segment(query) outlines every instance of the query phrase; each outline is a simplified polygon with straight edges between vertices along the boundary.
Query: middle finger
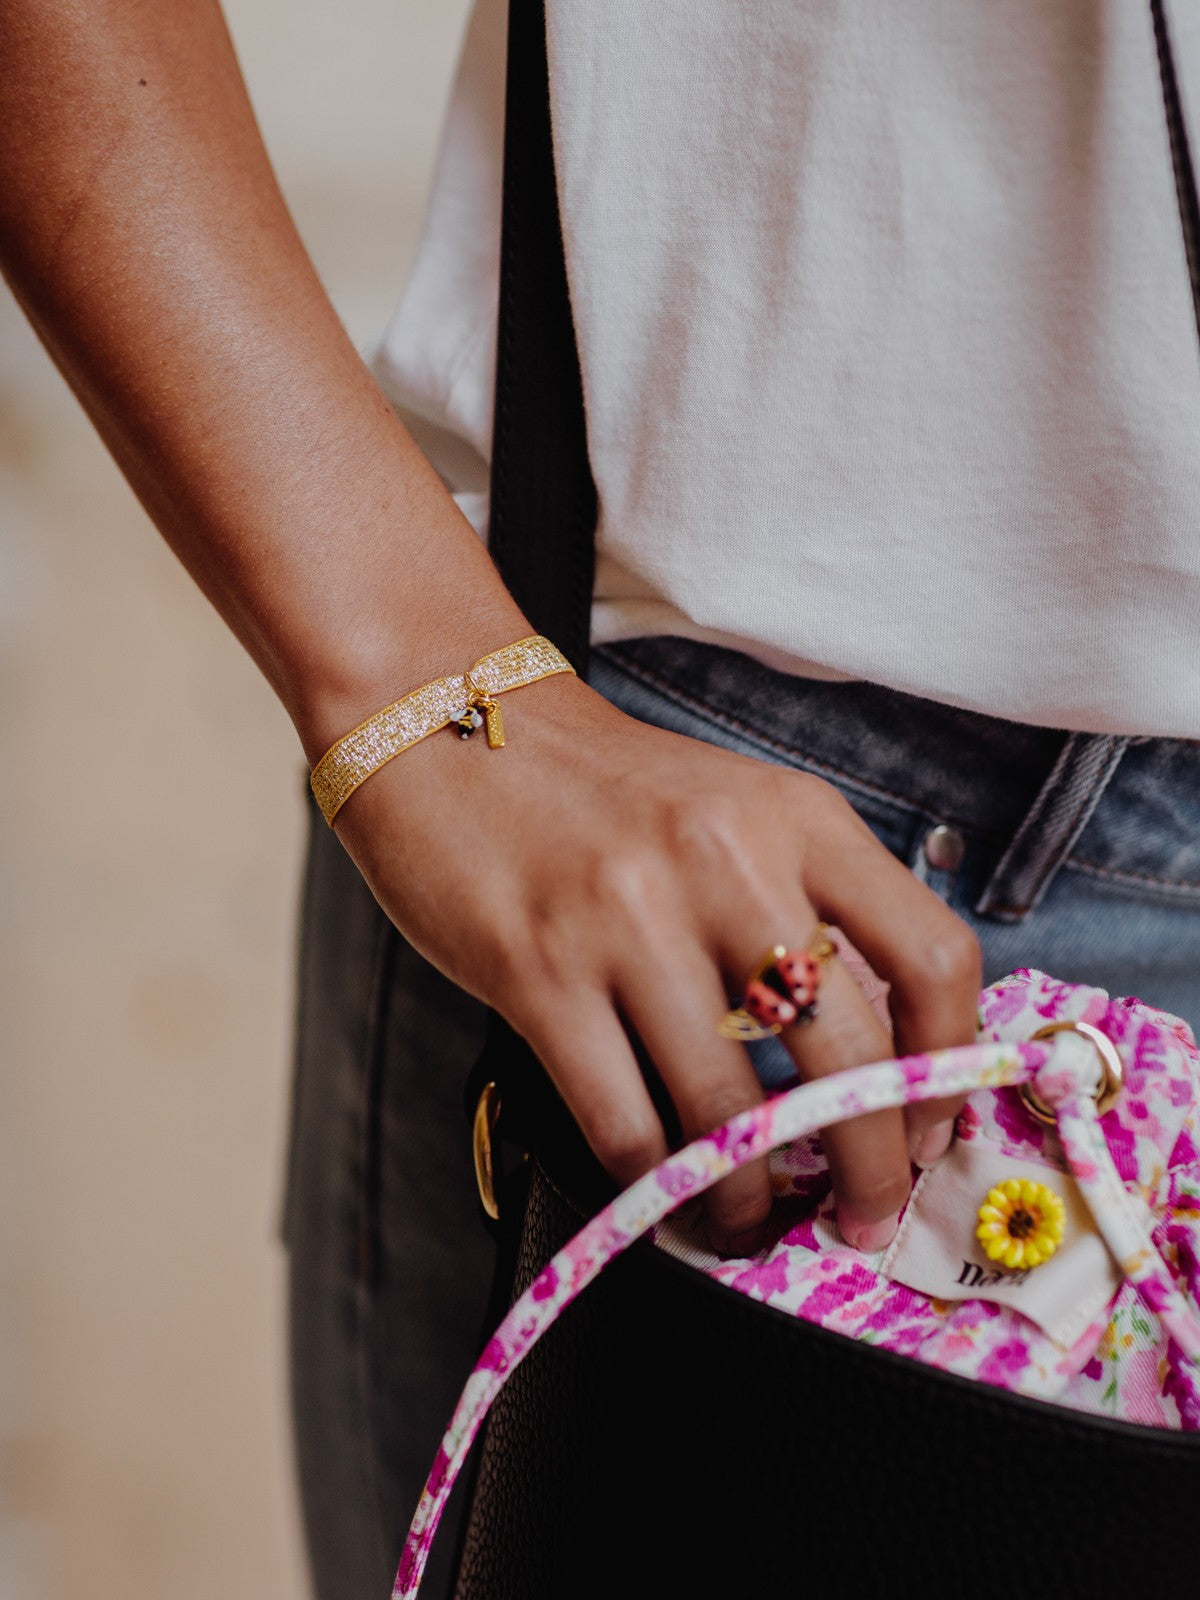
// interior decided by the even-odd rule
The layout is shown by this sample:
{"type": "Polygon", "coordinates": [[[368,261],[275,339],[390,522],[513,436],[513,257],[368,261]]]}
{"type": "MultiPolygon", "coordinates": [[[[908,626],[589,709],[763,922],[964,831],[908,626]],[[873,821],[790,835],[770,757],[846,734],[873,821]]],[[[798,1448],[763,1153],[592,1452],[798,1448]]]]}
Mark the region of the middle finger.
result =
{"type": "MultiPolygon", "coordinates": [[[[678,1113],[686,1140],[712,1131],[734,1115],[761,1102],[764,1094],[744,1048],[717,1035],[711,1021],[726,1005],[720,974],[712,956],[682,935],[677,944],[640,951],[619,970],[615,987],[623,1013],[645,1046],[678,1113]]],[[[738,1170],[706,1193],[702,1202],[710,1240],[718,1251],[739,1256],[753,1254],[760,1247],[770,1207],[770,1185],[765,1157],[738,1170]]]]}

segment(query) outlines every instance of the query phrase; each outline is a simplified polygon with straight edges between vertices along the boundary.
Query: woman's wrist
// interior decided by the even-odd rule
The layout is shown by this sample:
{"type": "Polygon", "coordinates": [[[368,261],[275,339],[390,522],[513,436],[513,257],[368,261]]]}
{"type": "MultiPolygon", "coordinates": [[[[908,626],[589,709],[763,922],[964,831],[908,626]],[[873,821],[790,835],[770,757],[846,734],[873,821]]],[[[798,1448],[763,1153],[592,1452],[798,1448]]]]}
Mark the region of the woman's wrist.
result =
{"type": "Polygon", "coordinates": [[[485,654],[464,671],[441,676],[411,690],[357,725],[330,747],[312,769],[310,785],[327,822],[332,824],[339,810],[360,785],[394,759],[443,730],[451,728],[464,740],[485,726],[488,749],[503,749],[506,743],[500,696],[554,676],[574,675],[574,668],[552,642],[540,635],[529,635],[485,654]]]}
{"type": "Polygon", "coordinates": [[[295,691],[283,695],[310,766],[314,766],[331,746],[376,713],[433,680],[465,672],[475,660],[534,631],[496,577],[495,592],[478,593],[469,605],[430,605],[427,593],[418,613],[396,610],[391,617],[372,618],[326,633],[308,646],[296,664],[295,691]]]}
{"type": "MultiPolygon", "coordinates": [[[[563,764],[589,766],[592,745],[603,742],[605,725],[624,717],[579,677],[565,674],[538,681],[504,699],[506,745],[499,751],[489,749],[483,736],[463,742],[450,727],[434,734],[381,767],[357,787],[338,811],[332,826],[374,890],[393,871],[397,858],[421,865],[421,872],[442,870],[437,864],[458,846],[505,855],[508,824],[525,828],[547,802],[557,806],[563,764]]],[[[605,773],[597,767],[594,782],[603,789],[605,773]]]]}
{"type": "Polygon", "coordinates": [[[454,670],[532,630],[511,600],[479,539],[378,388],[328,302],[275,183],[220,15],[213,5],[58,7],[21,0],[12,8],[23,46],[7,59],[0,122],[0,260],[39,331],[164,536],[255,660],[295,723],[310,762],[358,722],[423,681],[454,670]]]}
{"type": "MultiPolygon", "coordinates": [[[[409,475],[405,490],[378,520],[364,518],[365,506],[346,506],[353,536],[339,535],[325,545],[325,561],[308,563],[277,602],[278,634],[255,654],[293,721],[310,766],[351,729],[424,683],[465,669],[486,653],[535,632],[504,585],[487,549],[439,480],[404,435],[408,460],[397,450],[391,476],[409,475]]],[[[375,458],[368,464],[372,476],[390,476],[375,458]]]]}

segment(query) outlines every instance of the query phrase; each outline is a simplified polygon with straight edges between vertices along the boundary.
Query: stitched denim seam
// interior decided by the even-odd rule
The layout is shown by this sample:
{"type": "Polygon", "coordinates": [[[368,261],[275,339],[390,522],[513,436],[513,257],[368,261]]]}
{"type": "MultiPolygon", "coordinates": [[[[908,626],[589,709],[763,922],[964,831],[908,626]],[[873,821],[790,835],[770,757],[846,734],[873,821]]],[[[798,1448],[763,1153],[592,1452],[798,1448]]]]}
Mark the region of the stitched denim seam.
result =
{"type": "Polygon", "coordinates": [[[712,706],[640,664],[635,665],[618,656],[601,651],[606,662],[629,677],[661,693],[668,699],[697,715],[700,719],[738,734],[749,741],[783,756],[798,769],[802,766],[833,779],[863,794],[898,806],[915,818],[926,818],[953,825],[981,839],[997,839],[1002,835],[949,813],[935,813],[914,800],[854,775],[797,747],[787,745],[727,712],[712,706]]]}
{"type": "Polygon", "coordinates": [[[1189,898],[1200,894],[1200,883],[1189,880],[1180,880],[1107,868],[1093,862],[1072,858],[1063,863],[1065,867],[1099,879],[1128,884],[1132,886],[1149,886],[1166,891],[1178,893],[1180,898],[1189,898]]]}
{"type": "MultiPolygon", "coordinates": [[[[1092,781],[1080,796],[1068,820],[1056,829],[1058,843],[1045,849],[1045,827],[1046,807],[1042,803],[1045,792],[1040,793],[994,873],[992,882],[1008,880],[1010,885],[1025,891],[1017,903],[996,901],[985,892],[976,909],[1024,915],[1033,909],[1055,874],[1064,865],[1065,851],[1081,829],[1080,824],[1089,805],[1096,805],[1096,780],[1092,781]],[[1042,850],[1027,841],[1040,824],[1043,833],[1042,850]]],[[[1109,738],[1106,742],[1105,762],[1110,762],[1117,739],[1109,738]]]]}

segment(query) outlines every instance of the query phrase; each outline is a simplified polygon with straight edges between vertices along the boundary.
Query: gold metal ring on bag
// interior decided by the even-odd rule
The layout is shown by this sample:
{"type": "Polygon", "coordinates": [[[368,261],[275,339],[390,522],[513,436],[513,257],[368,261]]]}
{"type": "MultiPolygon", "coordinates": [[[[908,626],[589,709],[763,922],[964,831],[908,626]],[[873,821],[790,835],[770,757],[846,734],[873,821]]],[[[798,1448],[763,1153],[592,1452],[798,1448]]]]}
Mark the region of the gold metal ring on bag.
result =
{"type": "Polygon", "coordinates": [[[493,1220],[499,1220],[499,1207],[496,1193],[493,1157],[493,1139],[500,1110],[500,1094],[498,1086],[494,1081],[489,1081],[480,1093],[473,1120],[472,1147],[475,1176],[480,1202],[487,1216],[493,1220]]]}
{"type": "MultiPolygon", "coordinates": [[[[1123,1086],[1123,1064],[1115,1046],[1110,1038],[1095,1026],[1082,1021],[1066,1020],[1048,1024],[1036,1031],[1031,1037],[1031,1042],[1042,1040],[1062,1032],[1075,1032],[1092,1045],[1100,1058],[1102,1073],[1101,1080],[1095,1091],[1097,1114],[1102,1117],[1116,1104],[1123,1086]]],[[[1051,1126],[1057,1121],[1054,1111],[1041,1100],[1030,1081],[1019,1085],[1020,1096],[1027,1109],[1038,1120],[1051,1126]]]]}

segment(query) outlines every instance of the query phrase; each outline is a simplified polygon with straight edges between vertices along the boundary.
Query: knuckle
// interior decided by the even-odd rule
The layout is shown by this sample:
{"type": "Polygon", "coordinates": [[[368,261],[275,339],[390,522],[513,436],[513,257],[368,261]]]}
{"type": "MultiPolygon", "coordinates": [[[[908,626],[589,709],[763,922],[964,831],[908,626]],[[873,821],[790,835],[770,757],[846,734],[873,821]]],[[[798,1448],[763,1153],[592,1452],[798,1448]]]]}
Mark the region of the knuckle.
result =
{"type": "Polygon", "coordinates": [[[588,1115],[585,1131],[591,1148],[606,1171],[618,1181],[629,1182],[654,1166],[660,1154],[662,1146],[662,1129],[649,1119],[642,1119],[617,1106],[611,1106],[588,1115]]]}
{"type": "Polygon", "coordinates": [[[911,1187],[908,1173],[877,1172],[864,1177],[848,1179],[841,1187],[845,1198],[849,1200],[856,1212],[871,1217],[883,1217],[900,1210],[909,1198],[911,1187]]]}
{"type": "Polygon", "coordinates": [[[598,903],[627,917],[632,916],[640,920],[660,901],[663,891],[663,873],[661,865],[653,853],[646,849],[627,849],[608,851],[596,858],[591,873],[593,895],[598,903]]]}
{"type": "Polygon", "coordinates": [[[714,1130],[757,1103],[758,1097],[740,1085],[722,1083],[707,1087],[690,1097],[686,1105],[680,1108],[682,1122],[689,1137],[696,1137],[714,1130]]]}
{"type": "Polygon", "coordinates": [[[671,806],[668,812],[667,827],[673,845],[682,855],[697,855],[706,860],[714,856],[737,857],[743,849],[746,829],[745,807],[733,794],[706,791],[671,806]]]}
{"type": "Polygon", "coordinates": [[[886,1044],[886,1037],[877,1021],[863,1008],[822,1004],[820,1015],[821,1027],[820,1056],[809,1056],[806,1050],[802,1075],[820,1077],[833,1072],[840,1072],[879,1058],[886,1044]]]}
{"type": "Polygon", "coordinates": [[[777,774],[782,793],[791,807],[801,806],[807,815],[825,816],[829,819],[844,818],[857,818],[853,808],[838,789],[828,781],[812,773],[781,770],[777,774]]]}
{"type": "Polygon", "coordinates": [[[876,841],[844,795],[829,782],[813,774],[783,771],[779,773],[779,814],[802,864],[809,864],[830,849],[840,852],[870,848],[876,841]]]}
{"type": "Polygon", "coordinates": [[[764,881],[772,873],[781,849],[789,856],[795,852],[794,832],[781,808],[771,803],[769,794],[748,795],[744,789],[726,793],[702,792],[672,805],[667,815],[664,834],[668,855],[681,871],[685,883],[709,896],[717,885],[723,902],[739,901],[743,909],[760,905],[764,897],[764,881]]]}
{"type": "Polygon", "coordinates": [[[922,963],[926,980],[940,986],[950,986],[971,983],[977,988],[982,970],[982,954],[978,938],[966,923],[955,917],[947,920],[922,950],[922,963]]]}
{"type": "Polygon", "coordinates": [[[563,1006],[562,991],[575,991],[590,984],[597,963],[589,926],[589,906],[561,892],[557,886],[522,907],[506,921],[499,917],[493,943],[496,949],[492,970],[503,979],[505,987],[527,996],[531,1005],[543,996],[550,1011],[563,1006]]]}
{"type": "Polygon", "coordinates": [[[761,1226],[770,1215],[770,1202],[769,1191],[749,1188],[742,1184],[733,1195],[725,1186],[717,1187],[707,1199],[704,1209],[711,1226],[727,1239],[734,1240],[761,1226]]]}
{"type": "Polygon", "coordinates": [[[491,990],[504,996],[504,1004],[530,1020],[539,1030],[554,1034],[578,993],[588,987],[590,968],[580,955],[571,924],[554,913],[532,913],[508,931],[508,936],[498,940],[487,969],[491,990]]]}
{"type": "Polygon", "coordinates": [[[573,922],[548,908],[531,917],[524,937],[519,948],[513,951],[512,958],[521,966],[523,983],[533,982],[541,993],[551,993],[572,988],[580,982],[581,970],[580,954],[576,946],[573,922]]]}

